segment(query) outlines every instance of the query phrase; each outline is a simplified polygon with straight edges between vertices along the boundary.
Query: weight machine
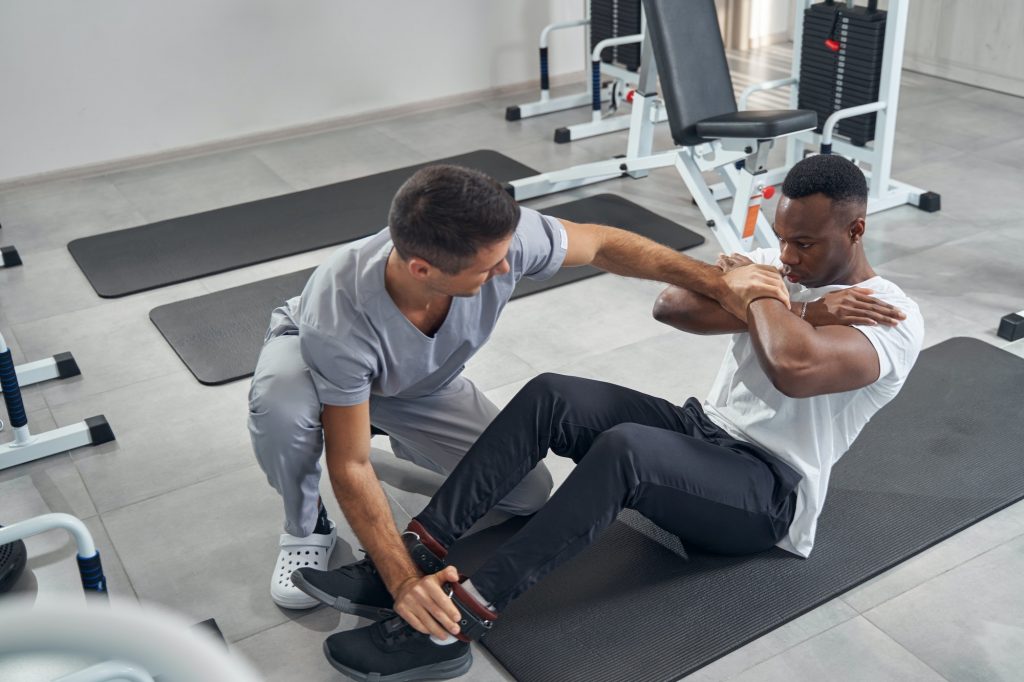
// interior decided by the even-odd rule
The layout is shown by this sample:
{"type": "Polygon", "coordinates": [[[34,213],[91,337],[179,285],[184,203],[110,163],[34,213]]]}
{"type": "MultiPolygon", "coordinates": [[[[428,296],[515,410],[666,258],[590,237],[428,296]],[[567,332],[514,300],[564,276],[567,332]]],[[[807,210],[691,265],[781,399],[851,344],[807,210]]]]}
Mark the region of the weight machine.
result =
{"type": "Polygon", "coordinates": [[[798,0],[792,77],[748,87],[736,103],[713,0],[696,0],[684,3],[667,0],[644,0],[646,23],[638,87],[628,95],[633,105],[626,156],[511,181],[507,189],[518,201],[620,177],[644,178],[654,168],[674,166],[725,252],[777,246],[777,240],[761,209],[762,200],[769,199],[790,168],[808,153],[839,153],[864,167],[869,187],[868,214],[909,203],[927,211],[939,210],[939,195],[891,179],[890,173],[908,0],[892,0],[887,14],[872,7],[855,9],[852,4],[828,1],[812,5],[810,0],[798,0]],[[801,56],[812,54],[815,31],[823,30],[819,18],[818,13],[827,20],[820,47],[832,61],[832,95],[826,117],[818,106],[822,101],[800,93],[803,75],[807,94],[815,92],[808,68],[802,68],[801,56]],[[853,20],[865,18],[875,26],[874,58],[870,63],[874,81],[869,81],[867,102],[860,102],[849,93],[855,70],[853,49],[864,37],[853,20]],[[656,89],[659,70],[665,108],[677,149],[656,153],[652,150],[653,132],[650,113],[658,99],[656,89]],[[791,85],[791,110],[748,111],[747,102],[753,93],[791,85]],[[779,168],[768,168],[767,155],[777,140],[786,142],[786,162],[779,168]],[[721,181],[707,184],[702,173],[716,171],[721,181]],[[867,125],[855,119],[864,114],[875,117],[867,125]],[[732,199],[727,213],[721,202],[732,199]],[[852,130],[859,138],[844,138],[852,130]]]}
{"type": "MultiPolygon", "coordinates": [[[[583,106],[589,104],[591,108],[591,121],[555,129],[554,142],[563,143],[625,129],[630,126],[630,116],[617,114],[619,107],[627,103],[626,92],[637,83],[640,62],[640,49],[646,24],[640,0],[591,0],[587,3],[586,15],[583,19],[554,23],[545,27],[541,33],[539,47],[541,96],[537,101],[506,107],[506,120],[512,121],[583,106]],[[551,32],[585,26],[589,45],[589,74],[587,91],[555,98],[550,97],[548,50],[548,39],[551,32]],[[603,103],[609,103],[609,111],[603,112],[603,103]]],[[[668,117],[662,108],[654,107],[651,112],[653,123],[665,121],[668,117]]]]}

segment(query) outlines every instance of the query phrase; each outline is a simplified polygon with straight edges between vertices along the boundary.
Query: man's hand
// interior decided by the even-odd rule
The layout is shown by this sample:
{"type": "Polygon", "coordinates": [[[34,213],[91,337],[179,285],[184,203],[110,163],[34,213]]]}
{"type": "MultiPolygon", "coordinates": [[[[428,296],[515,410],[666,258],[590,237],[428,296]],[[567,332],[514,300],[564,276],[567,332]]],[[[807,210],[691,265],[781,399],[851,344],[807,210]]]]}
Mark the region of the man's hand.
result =
{"type": "Polygon", "coordinates": [[[819,300],[809,304],[806,320],[816,326],[843,325],[879,325],[894,326],[907,317],[903,312],[891,305],[869,295],[874,291],[864,288],[853,287],[829,293],[819,300]]]}
{"type": "Polygon", "coordinates": [[[720,253],[717,259],[716,264],[723,272],[727,273],[740,267],[754,264],[752,260],[742,254],[734,253],[730,256],[720,253]]]}
{"type": "Polygon", "coordinates": [[[442,587],[445,582],[458,582],[459,576],[457,569],[453,566],[448,566],[440,572],[420,577],[411,577],[402,582],[395,591],[395,611],[414,628],[424,634],[432,635],[438,639],[443,640],[450,634],[458,634],[460,613],[442,587]]]}
{"type": "Polygon", "coordinates": [[[790,304],[788,291],[777,268],[767,265],[752,264],[739,267],[724,274],[723,279],[729,293],[720,300],[720,304],[730,313],[745,322],[747,318],[747,309],[754,300],[767,297],[778,299],[788,307],[790,304]]]}

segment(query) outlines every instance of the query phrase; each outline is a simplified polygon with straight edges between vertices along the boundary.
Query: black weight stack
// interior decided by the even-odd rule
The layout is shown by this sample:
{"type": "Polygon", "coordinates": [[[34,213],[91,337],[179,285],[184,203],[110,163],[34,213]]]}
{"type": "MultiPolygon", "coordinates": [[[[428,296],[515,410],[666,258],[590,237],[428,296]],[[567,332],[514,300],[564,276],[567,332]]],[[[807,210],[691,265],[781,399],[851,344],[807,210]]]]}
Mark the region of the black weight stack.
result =
{"type": "MultiPolygon", "coordinates": [[[[845,4],[827,0],[809,7],[804,13],[798,107],[816,111],[818,115],[818,133],[822,132],[825,121],[835,111],[877,101],[879,92],[887,13],[877,9],[877,0],[871,0],[867,7],[857,6],[850,8],[845,4]]],[[[876,113],[871,113],[841,120],[836,131],[857,146],[862,146],[874,139],[876,113]]]]}
{"type": "MultiPolygon", "coordinates": [[[[610,38],[637,34],[641,32],[641,0],[591,0],[590,34],[591,38],[590,46],[591,52],[600,41],[610,38]]],[[[640,64],[640,43],[609,48],[602,51],[601,58],[604,63],[617,64],[631,71],[638,71],[640,64]]]]}

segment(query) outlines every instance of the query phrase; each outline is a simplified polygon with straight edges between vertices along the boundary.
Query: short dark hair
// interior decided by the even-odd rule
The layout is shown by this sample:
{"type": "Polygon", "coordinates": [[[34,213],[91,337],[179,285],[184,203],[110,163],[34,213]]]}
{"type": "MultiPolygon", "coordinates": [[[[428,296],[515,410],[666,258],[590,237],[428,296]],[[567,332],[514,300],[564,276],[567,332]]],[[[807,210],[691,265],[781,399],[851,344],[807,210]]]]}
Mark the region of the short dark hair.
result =
{"type": "Polygon", "coordinates": [[[431,165],[418,170],[400,188],[394,198],[389,213],[390,232],[397,254],[405,260],[415,257],[421,258],[448,274],[455,274],[464,269],[480,249],[505,239],[515,231],[520,215],[519,206],[496,180],[479,171],[454,165],[431,165]]]}
{"type": "Polygon", "coordinates": [[[831,199],[833,207],[851,211],[855,209],[859,211],[866,207],[868,191],[866,179],[862,171],[852,162],[841,156],[830,154],[820,154],[805,158],[794,165],[785,177],[782,187],[782,194],[792,200],[820,193],[831,199]]]}

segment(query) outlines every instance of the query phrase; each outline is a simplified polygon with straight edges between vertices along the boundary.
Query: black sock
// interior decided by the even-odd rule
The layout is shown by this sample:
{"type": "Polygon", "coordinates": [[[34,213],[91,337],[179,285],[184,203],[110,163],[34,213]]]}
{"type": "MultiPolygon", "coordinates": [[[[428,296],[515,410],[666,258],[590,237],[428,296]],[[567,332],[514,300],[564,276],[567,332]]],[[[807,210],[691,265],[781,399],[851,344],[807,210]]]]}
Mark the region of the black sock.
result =
{"type": "Polygon", "coordinates": [[[319,506],[317,522],[313,532],[319,534],[328,534],[331,532],[330,523],[327,514],[326,509],[321,502],[319,506]]]}

